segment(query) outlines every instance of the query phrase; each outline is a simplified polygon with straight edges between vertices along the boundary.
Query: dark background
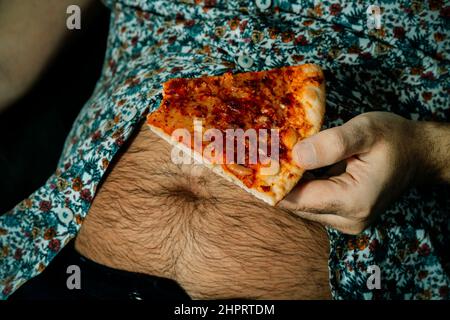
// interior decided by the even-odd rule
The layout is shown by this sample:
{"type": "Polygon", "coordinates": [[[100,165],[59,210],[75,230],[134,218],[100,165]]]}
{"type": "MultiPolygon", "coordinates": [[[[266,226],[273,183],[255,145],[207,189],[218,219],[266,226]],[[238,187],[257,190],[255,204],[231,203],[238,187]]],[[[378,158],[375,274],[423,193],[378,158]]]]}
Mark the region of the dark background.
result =
{"type": "Polygon", "coordinates": [[[77,115],[93,91],[96,82],[100,75],[106,48],[109,19],[109,10],[100,3],[93,9],[91,14],[83,20],[81,30],[72,30],[63,47],[30,91],[22,98],[0,115],[0,215],[11,209],[20,201],[44,184],[47,179],[55,170],[65,140],[77,115]]]}
{"type": "MultiPolygon", "coordinates": [[[[18,203],[44,184],[49,177],[55,170],[66,138],[76,117],[85,103],[90,97],[101,72],[106,49],[109,21],[109,10],[99,2],[82,19],[81,30],[71,30],[61,49],[29,92],[3,113],[0,113],[0,216],[11,209],[18,203]]],[[[65,282],[67,277],[66,269],[71,263],[75,254],[71,243],[42,274],[34,278],[16,292],[11,299],[80,299],[78,292],[69,296],[65,282]]]]}

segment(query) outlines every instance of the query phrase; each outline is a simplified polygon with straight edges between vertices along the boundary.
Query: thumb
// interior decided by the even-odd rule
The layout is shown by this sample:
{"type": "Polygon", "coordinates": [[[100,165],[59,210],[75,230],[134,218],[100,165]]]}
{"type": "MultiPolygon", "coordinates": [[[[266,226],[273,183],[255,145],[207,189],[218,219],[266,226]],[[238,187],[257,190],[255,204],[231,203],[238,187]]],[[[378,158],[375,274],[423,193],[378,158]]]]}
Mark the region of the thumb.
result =
{"type": "Polygon", "coordinates": [[[374,139],[371,136],[368,128],[358,122],[357,117],[341,126],[336,127],[322,131],[297,143],[292,150],[293,161],[299,166],[309,170],[327,166],[348,158],[356,154],[368,151],[374,139]]]}

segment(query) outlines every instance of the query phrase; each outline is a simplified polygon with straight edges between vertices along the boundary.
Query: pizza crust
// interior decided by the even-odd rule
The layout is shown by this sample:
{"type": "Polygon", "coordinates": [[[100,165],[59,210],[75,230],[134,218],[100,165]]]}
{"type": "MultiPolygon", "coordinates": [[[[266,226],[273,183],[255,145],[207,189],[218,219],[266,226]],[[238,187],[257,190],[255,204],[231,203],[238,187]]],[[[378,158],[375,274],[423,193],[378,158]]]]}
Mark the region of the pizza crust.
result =
{"type": "MultiPolygon", "coordinates": [[[[292,88],[296,93],[297,100],[303,105],[305,112],[305,116],[307,120],[312,126],[309,131],[305,136],[310,136],[320,131],[323,122],[325,111],[325,99],[326,95],[325,88],[325,81],[322,81],[318,87],[315,83],[309,82],[305,83],[301,81],[296,81],[294,80],[292,84],[292,88]]],[[[319,78],[324,79],[323,71],[320,67],[314,64],[306,64],[301,66],[300,72],[306,75],[307,78],[319,78]]]]}

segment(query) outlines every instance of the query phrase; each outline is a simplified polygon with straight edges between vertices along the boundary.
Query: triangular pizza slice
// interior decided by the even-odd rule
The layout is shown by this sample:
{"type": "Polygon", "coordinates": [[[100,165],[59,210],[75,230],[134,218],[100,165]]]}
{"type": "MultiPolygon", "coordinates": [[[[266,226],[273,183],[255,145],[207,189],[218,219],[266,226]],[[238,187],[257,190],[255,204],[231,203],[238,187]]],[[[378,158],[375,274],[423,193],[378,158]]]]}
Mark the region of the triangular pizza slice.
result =
{"type": "Polygon", "coordinates": [[[189,79],[183,78],[175,78],[163,83],[163,98],[159,109],[148,115],[147,122],[152,131],[175,146],[172,153],[172,161],[180,163],[188,163],[193,160],[210,168],[216,173],[239,186],[270,205],[275,205],[295,186],[302,176],[304,170],[292,162],[292,149],[297,142],[318,132],[321,127],[325,110],[325,81],[321,68],[313,63],[304,65],[285,67],[265,71],[240,73],[236,74],[226,73],[220,76],[207,76],[189,79]]]}

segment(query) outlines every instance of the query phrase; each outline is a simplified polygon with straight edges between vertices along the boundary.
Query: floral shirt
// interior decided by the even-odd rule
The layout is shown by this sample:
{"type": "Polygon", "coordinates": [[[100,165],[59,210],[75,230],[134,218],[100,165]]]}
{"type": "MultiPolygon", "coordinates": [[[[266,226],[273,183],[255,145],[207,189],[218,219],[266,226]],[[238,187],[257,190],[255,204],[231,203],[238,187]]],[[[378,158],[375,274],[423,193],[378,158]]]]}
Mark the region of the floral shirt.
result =
{"type": "MultiPolygon", "coordinates": [[[[57,168],[46,184],[0,218],[0,297],[5,298],[28,280],[42,272],[68,241],[75,237],[88,212],[97,187],[112,159],[146,114],[158,108],[161,97],[161,83],[173,77],[192,77],[221,74],[227,71],[237,72],[263,70],[289,65],[316,63],[323,67],[327,81],[327,109],[325,127],[339,125],[360,113],[376,110],[387,110],[415,120],[448,121],[450,116],[449,96],[450,88],[449,75],[450,7],[441,1],[384,0],[369,8],[373,2],[358,1],[268,0],[186,0],[182,1],[122,0],[107,0],[112,12],[104,69],[93,94],[80,113],[68,137],[57,168]]],[[[328,229],[330,244],[329,270],[332,294],[335,299],[449,299],[450,204],[448,187],[433,187],[425,190],[410,189],[387,210],[375,224],[357,236],[344,235],[334,229],[328,229]],[[379,268],[381,289],[368,285],[374,266],[379,268]]]]}

